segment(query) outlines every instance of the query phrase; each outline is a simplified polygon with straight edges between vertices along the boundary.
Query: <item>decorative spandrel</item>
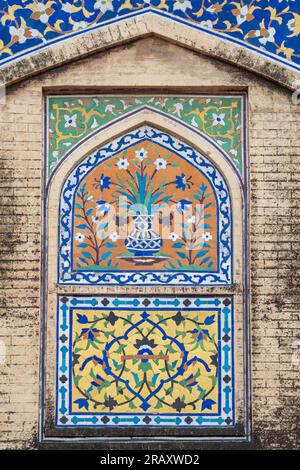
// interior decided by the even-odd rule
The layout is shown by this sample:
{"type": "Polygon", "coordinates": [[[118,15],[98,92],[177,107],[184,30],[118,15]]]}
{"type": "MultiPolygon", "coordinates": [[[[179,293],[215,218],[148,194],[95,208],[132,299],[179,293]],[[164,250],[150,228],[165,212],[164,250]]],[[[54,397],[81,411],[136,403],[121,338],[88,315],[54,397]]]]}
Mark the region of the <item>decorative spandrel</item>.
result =
{"type": "Polygon", "coordinates": [[[59,281],[66,284],[163,284],[193,285],[230,284],[232,280],[232,260],[231,207],[229,192],[225,181],[215,166],[192,148],[171,135],[148,126],[145,126],[117,139],[87,158],[75,168],[64,184],[60,206],[59,267],[59,281]]]}
{"type": "Polygon", "coordinates": [[[230,95],[158,96],[96,96],[52,96],[48,98],[47,117],[47,133],[48,137],[47,160],[47,172],[50,177],[61,160],[80,143],[84,141],[87,137],[97,133],[107,126],[115,124],[140,111],[146,110],[180,123],[203,136],[220,149],[224,156],[242,178],[245,176],[244,133],[243,115],[244,111],[243,96],[239,95],[230,95]]]}
{"type": "Polygon", "coordinates": [[[90,298],[62,297],[59,304],[57,386],[57,426],[174,426],[178,427],[229,426],[234,425],[233,394],[232,321],[233,310],[232,299],[228,297],[157,298],[127,297],[96,297],[90,298]]]}

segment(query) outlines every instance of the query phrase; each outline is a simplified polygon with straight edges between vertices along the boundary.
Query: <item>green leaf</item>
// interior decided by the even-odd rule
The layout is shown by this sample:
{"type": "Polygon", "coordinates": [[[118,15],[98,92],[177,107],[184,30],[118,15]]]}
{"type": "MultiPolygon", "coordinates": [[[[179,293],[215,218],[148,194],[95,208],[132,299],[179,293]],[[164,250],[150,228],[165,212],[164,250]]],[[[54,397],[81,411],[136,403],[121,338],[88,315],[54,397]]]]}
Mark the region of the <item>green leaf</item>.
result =
{"type": "Polygon", "coordinates": [[[158,399],[157,402],[155,406],[155,409],[159,409],[162,408],[163,405],[162,404],[158,399]]]}
{"type": "Polygon", "coordinates": [[[146,372],[152,369],[152,367],[150,363],[148,362],[144,362],[146,363],[141,362],[139,366],[139,369],[143,371],[144,372],[146,372]]]}
{"type": "Polygon", "coordinates": [[[171,353],[175,353],[176,351],[172,346],[172,344],[168,345],[166,345],[166,349],[171,353]]]}
{"type": "Polygon", "coordinates": [[[132,401],[130,401],[129,404],[129,408],[132,409],[136,409],[136,407],[132,401]]]}
{"type": "Polygon", "coordinates": [[[73,378],[74,382],[74,384],[77,388],[79,382],[82,377],[81,375],[74,376],[74,380],[73,378]]]}

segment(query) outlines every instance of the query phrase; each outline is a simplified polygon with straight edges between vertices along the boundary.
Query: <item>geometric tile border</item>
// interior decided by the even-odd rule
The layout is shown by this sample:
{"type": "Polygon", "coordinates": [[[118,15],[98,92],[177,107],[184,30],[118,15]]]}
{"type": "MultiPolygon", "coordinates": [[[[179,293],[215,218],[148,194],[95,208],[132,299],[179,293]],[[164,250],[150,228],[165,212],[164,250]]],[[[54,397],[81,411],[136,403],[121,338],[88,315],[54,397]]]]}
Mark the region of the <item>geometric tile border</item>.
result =
{"type": "Polygon", "coordinates": [[[60,296],[58,301],[57,324],[57,353],[56,426],[66,428],[77,427],[147,427],[212,427],[220,428],[234,426],[233,304],[232,297],[225,296],[177,297],[166,296],[162,297],[60,296]],[[151,393],[136,393],[132,388],[131,376],[135,377],[134,367],[138,373],[142,366],[144,380],[150,368],[153,383],[153,373],[149,363],[165,364],[155,376],[158,381],[151,389],[151,393]],[[173,412],[153,411],[154,395],[163,403],[172,392],[165,391],[161,400],[161,389],[168,383],[176,388],[181,383],[186,397],[180,398],[174,394],[172,401],[173,412]],[[113,386],[107,378],[116,377],[112,370],[114,362],[117,369],[124,369],[126,361],[131,362],[124,379],[119,371],[118,378],[122,382],[118,393],[111,397],[107,391],[104,395],[104,404],[96,400],[103,387],[113,386]],[[207,378],[205,370],[210,370],[215,366],[217,379],[207,395],[201,386],[207,378]],[[117,412],[118,402],[124,395],[122,388],[127,390],[125,396],[131,393],[134,398],[125,401],[129,406],[129,412],[117,412]],[[190,389],[200,390],[199,399],[194,401],[194,410],[186,398],[190,396],[190,389]],[[176,374],[171,377],[166,365],[171,363],[179,350],[181,351],[177,357],[176,374]],[[217,352],[208,367],[204,360],[209,348],[217,347],[217,352]],[[135,354],[125,355],[127,346],[132,349],[133,345],[140,350],[135,354]],[[196,329],[189,327],[190,322],[196,323],[197,315],[202,317],[196,329]],[[78,341],[88,345],[72,351],[78,341]],[[125,320],[130,327],[127,331],[124,327],[124,311],[128,315],[125,320]],[[196,365],[199,369],[197,374],[188,370],[196,365]],[[80,377],[76,376],[76,367],[81,370],[80,377]],[[95,328],[95,322],[101,322],[102,327],[95,328]],[[184,385],[180,380],[187,374],[184,385]],[[86,386],[82,396],[77,394],[86,386]],[[187,406],[191,408],[188,413],[184,410],[187,406]],[[116,354],[119,354],[119,361],[115,361],[116,354]],[[184,331],[179,329],[186,324],[184,331]],[[119,323],[119,330],[114,330],[119,323]],[[169,350],[164,354],[164,347],[169,350]],[[169,344],[163,345],[167,339],[169,344]],[[144,340],[137,340],[138,336],[144,340]]]}

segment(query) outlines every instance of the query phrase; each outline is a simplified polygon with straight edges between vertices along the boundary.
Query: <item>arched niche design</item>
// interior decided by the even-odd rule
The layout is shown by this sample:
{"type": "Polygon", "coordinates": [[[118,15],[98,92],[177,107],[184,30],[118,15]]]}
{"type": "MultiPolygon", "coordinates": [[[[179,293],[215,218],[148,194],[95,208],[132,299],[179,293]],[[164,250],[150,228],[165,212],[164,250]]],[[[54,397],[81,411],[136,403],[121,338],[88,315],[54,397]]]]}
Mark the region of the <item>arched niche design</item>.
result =
{"type": "MultiPolygon", "coordinates": [[[[88,437],[115,439],[129,435],[139,437],[157,436],[157,428],[168,428],[168,436],[208,438],[214,435],[243,437],[246,432],[244,370],[245,365],[243,247],[244,240],[243,217],[243,195],[239,179],[229,162],[217,148],[180,124],[145,110],[143,117],[135,116],[101,131],[80,146],[60,164],[53,176],[48,189],[47,208],[47,224],[46,291],[45,314],[47,318],[45,411],[44,432],[46,437],[65,437],[76,436],[78,431],[88,437]],[[74,203],[82,211],[82,206],[76,198],[88,191],[108,189],[117,172],[105,174],[102,165],[111,161],[115,165],[124,160],[131,162],[144,152],[145,159],[150,157],[151,147],[158,151],[156,159],[177,163],[180,158],[187,169],[211,190],[212,204],[220,214],[222,203],[227,207],[212,230],[226,241],[225,262],[222,266],[222,250],[218,250],[219,258],[218,272],[195,273],[188,270],[161,271],[154,280],[152,268],[145,270],[109,271],[82,269],[72,271],[74,264],[70,256],[74,246],[74,237],[70,236],[76,215],[69,211],[74,203]],[[83,345],[79,342],[85,338],[90,344],[101,335],[101,329],[92,323],[101,320],[111,327],[104,350],[90,355],[82,354],[83,345]],[[140,364],[147,369],[152,361],[167,363],[170,359],[164,348],[171,351],[174,374],[167,368],[151,374],[151,385],[147,381],[148,393],[140,383],[150,371],[140,377],[140,364]],[[166,400],[168,385],[178,382],[178,376],[182,380],[174,396],[166,400]],[[196,399],[192,400],[183,395],[189,386],[199,386],[196,399]],[[198,343],[192,349],[185,340],[178,341],[178,335],[189,336],[198,343]],[[120,360],[123,365],[120,373],[117,356],[121,350],[125,352],[120,360]],[[205,349],[204,340],[214,345],[215,351],[205,349]],[[119,388],[127,398],[120,402],[119,388]],[[134,316],[124,321],[124,313],[134,316]],[[109,389],[101,393],[103,382],[109,389]],[[109,277],[102,282],[103,274],[109,277]],[[101,395],[94,396],[96,389],[101,395]],[[136,391],[137,383],[142,389],[136,391]]],[[[175,175],[168,173],[176,191],[189,182],[189,176],[182,171],[175,175]]],[[[91,251],[84,246],[88,255],[82,259],[90,260],[91,251]]]]}
{"type": "Polygon", "coordinates": [[[177,139],[150,126],[143,126],[114,140],[88,157],[74,169],[65,182],[61,192],[59,222],[58,282],[62,284],[119,285],[164,285],[169,283],[176,285],[226,285],[232,283],[232,233],[231,202],[226,182],[218,171],[210,162],[177,139]],[[113,211],[120,221],[122,213],[126,219],[133,218],[133,227],[124,233],[122,224],[116,224],[111,215],[113,211]],[[166,225],[170,210],[170,228],[160,235],[151,225],[156,224],[162,230],[166,225]],[[191,208],[198,205],[193,216],[191,208]],[[123,214],[127,208],[129,215],[123,214]]]}

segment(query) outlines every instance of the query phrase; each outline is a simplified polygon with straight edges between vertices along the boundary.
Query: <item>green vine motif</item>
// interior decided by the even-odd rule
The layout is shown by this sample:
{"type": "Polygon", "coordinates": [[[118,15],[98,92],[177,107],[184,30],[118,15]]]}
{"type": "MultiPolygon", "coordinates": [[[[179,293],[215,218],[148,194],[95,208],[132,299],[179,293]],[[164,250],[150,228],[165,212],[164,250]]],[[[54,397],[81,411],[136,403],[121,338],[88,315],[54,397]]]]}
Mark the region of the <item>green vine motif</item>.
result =
{"type": "Polygon", "coordinates": [[[144,107],[159,111],[188,125],[192,128],[205,134],[220,147],[241,174],[243,170],[243,139],[242,116],[242,97],[217,97],[205,96],[183,97],[160,97],[156,96],[144,97],[125,96],[121,97],[111,97],[91,96],[89,97],[49,97],[49,112],[48,125],[49,135],[48,168],[49,174],[54,170],[59,160],[80,141],[103,126],[144,107]]]}

